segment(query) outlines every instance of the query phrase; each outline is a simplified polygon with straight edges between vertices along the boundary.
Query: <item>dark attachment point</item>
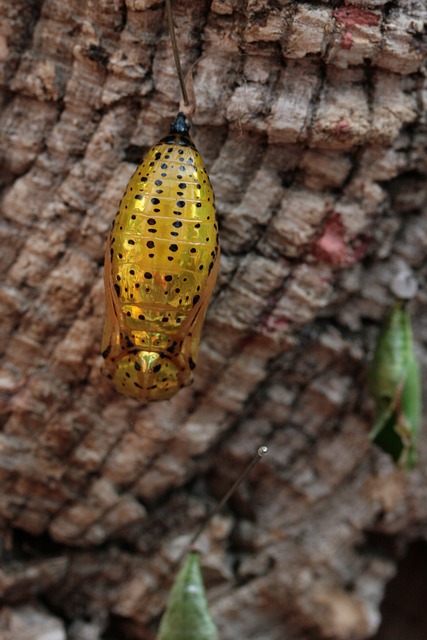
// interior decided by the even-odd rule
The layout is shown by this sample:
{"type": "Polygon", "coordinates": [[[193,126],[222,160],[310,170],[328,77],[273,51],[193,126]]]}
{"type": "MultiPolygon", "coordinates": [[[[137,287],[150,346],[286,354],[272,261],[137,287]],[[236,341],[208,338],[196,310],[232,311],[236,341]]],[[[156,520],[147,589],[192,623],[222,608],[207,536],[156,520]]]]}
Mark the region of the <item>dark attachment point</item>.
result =
{"type": "Polygon", "coordinates": [[[172,123],[170,129],[170,133],[188,134],[190,127],[186,120],[185,113],[179,112],[176,118],[172,123]]]}

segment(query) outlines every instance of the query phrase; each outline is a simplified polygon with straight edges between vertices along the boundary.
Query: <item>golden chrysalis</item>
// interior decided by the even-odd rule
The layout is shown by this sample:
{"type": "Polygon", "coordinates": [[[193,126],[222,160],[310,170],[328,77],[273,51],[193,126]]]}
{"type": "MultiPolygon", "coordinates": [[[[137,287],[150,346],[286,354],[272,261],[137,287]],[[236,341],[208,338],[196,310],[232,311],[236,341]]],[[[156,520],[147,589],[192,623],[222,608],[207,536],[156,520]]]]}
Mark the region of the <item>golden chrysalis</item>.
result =
{"type": "Polygon", "coordinates": [[[104,371],[113,380],[117,390],[144,402],[169,398],[181,388],[190,384],[197,359],[201,329],[217,276],[219,261],[218,231],[212,187],[202,159],[188,133],[189,128],[184,115],[180,113],[172,124],[170,133],[150,149],[128,184],[112,227],[106,249],[104,276],[106,293],[106,312],[102,348],[102,354],[105,361],[104,371]]]}

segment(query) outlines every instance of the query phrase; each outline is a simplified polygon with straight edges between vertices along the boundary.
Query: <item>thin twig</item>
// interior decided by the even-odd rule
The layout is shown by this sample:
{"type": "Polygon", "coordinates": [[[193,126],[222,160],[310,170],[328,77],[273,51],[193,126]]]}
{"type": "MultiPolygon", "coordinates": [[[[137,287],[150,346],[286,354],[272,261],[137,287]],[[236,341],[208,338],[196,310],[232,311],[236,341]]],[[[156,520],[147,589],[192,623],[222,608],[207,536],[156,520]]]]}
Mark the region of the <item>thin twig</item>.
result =
{"type": "Polygon", "coordinates": [[[168,18],[168,22],[170,35],[175,62],[182,95],[185,106],[189,106],[189,102],[183,73],[180,60],[178,47],[175,32],[173,17],[171,0],[166,0],[166,6],[168,18]]]}
{"type": "Polygon", "coordinates": [[[260,460],[268,454],[268,450],[267,446],[260,446],[255,457],[248,465],[242,473],[233,484],[219,503],[210,513],[193,536],[183,552],[179,556],[175,562],[174,562],[169,574],[165,580],[165,583],[170,575],[176,572],[177,567],[180,565],[187,553],[189,553],[193,548],[196,542],[209,523],[222,508],[227,501],[260,460]]]}
{"type": "Polygon", "coordinates": [[[189,547],[191,548],[196,542],[206,527],[222,508],[237,488],[249,474],[255,466],[268,452],[268,448],[265,446],[260,446],[256,455],[243,472],[237,479],[222,499],[211,512],[190,540],[189,547]]]}

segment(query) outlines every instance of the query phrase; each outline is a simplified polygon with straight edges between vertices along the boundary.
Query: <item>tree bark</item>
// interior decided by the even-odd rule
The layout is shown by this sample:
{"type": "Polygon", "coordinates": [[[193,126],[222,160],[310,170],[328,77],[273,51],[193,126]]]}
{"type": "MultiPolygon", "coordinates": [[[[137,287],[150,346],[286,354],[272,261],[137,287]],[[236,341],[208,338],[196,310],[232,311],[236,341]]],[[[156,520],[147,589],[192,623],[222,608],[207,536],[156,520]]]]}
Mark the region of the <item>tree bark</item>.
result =
{"type": "MultiPolygon", "coordinates": [[[[192,70],[197,107],[191,131],[210,172],[218,206],[222,245],[221,274],[204,330],[195,383],[170,400],[145,407],[115,392],[101,372],[100,342],[104,303],[102,264],[107,233],[128,180],[145,151],[167,132],[179,106],[179,89],[161,0],[1,0],[1,212],[1,415],[0,454],[2,546],[0,640],[111,640],[152,638],[163,608],[174,564],[194,530],[263,443],[271,452],[204,534],[202,563],[210,601],[221,639],[250,638],[261,640],[365,640],[378,630],[384,590],[412,541],[422,556],[427,536],[427,441],[422,432],[418,468],[406,475],[368,441],[373,406],[364,388],[367,366],[382,318],[396,296],[409,297],[418,352],[422,364],[427,354],[426,298],[427,170],[425,3],[421,0],[359,0],[358,4],[254,0],[175,1],[174,9],[183,67],[192,70]]],[[[415,630],[403,615],[393,628],[412,640],[425,639],[427,623],[421,603],[415,630]]],[[[376,637],[386,640],[396,637],[383,629],[376,637]]],[[[411,571],[402,588],[410,589],[411,571]]]]}

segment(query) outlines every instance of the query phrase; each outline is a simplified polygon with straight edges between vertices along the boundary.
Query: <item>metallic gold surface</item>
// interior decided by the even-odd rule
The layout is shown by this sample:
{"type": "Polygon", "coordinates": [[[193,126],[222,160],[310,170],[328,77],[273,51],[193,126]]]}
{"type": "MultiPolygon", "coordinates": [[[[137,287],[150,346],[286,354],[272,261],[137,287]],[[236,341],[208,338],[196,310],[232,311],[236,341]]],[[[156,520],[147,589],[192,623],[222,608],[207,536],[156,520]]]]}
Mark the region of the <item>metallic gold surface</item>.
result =
{"type": "Polygon", "coordinates": [[[196,364],[201,330],[207,308],[215,283],[219,262],[218,232],[212,187],[201,158],[188,135],[175,133],[168,136],[151,148],[129,182],[111,231],[105,257],[106,314],[102,350],[105,361],[105,373],[113,379],[117,390],[143,401],[166,399],[192,382],[192,371],[196,364]]]}

